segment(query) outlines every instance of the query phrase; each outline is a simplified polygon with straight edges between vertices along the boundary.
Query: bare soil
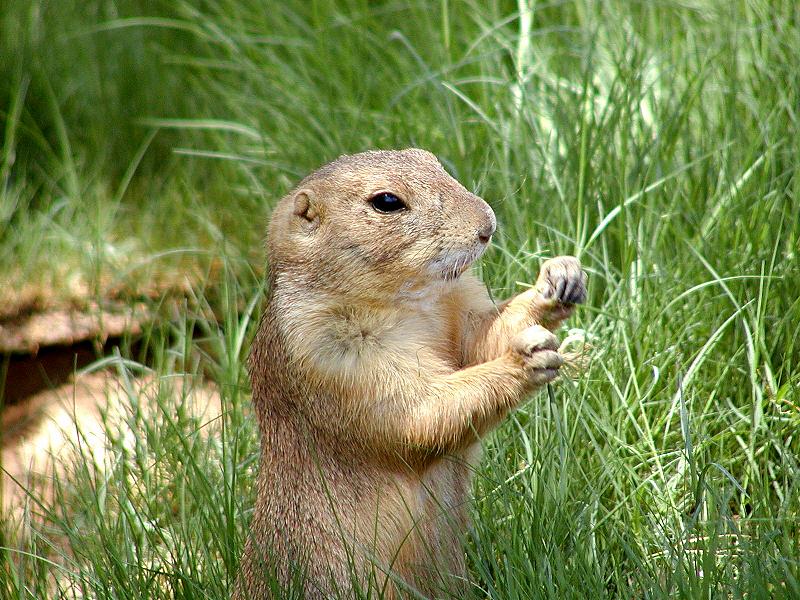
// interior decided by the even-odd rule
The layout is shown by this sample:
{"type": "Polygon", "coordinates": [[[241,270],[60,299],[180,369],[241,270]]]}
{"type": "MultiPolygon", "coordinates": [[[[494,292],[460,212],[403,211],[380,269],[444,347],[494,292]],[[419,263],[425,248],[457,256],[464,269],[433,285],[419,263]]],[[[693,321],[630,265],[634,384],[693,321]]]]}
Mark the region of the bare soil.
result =
{"type": "MultiPolygon", "coordinates": [[[[4,305],[0,314],[0,446],[0,520],[10,532],[22,523],[26,508],[31,508],[27,489],[37,489],[36,498],[49,499],[48,483],[54,471],[64,475],[66,466],[76,458],[102,463],[108,427],[123,427],[124,413],[131,392],[135,393],[146,413],[164,386],[154,375],[126,380],[126,388],[115,371],[110,370],[78,375],[79,371],[104,356],[127,335],[134,339],[148,326],[158,322],[159,316],[143,302],[134,303],[111,299],[101,306],[92,302],[61,303],[17,294],[17,302],[4,305]],[[90,455],[81,455],[88,448],[90,455]]],[[[193,414],[201,415],[211,421],[220,415],[218,390],[211,384],[180,377],[170,379],[170,392],[193,414]]]]}

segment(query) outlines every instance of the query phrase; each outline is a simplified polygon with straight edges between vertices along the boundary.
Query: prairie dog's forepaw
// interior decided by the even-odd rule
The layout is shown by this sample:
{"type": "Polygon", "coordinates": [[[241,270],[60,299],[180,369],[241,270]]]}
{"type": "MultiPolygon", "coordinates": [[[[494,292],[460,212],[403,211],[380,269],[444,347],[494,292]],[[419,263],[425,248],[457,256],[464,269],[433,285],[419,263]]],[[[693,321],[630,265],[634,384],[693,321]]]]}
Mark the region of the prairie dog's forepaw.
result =
{"type": "Polygon", "coordinates": [[[512,347],[515,352],[525,357],[530,357],[540,351],[557,351],[559,347],[559,342],[556,336],[546,328],[539,325],[534,325],[525,329],[515,336],[512,341],[512,347]]]}
{"type": "Polygon", "coordinates": [[[587,274],[582,270],[580,261],[576,257],[568,256],[561,256],[545,261],[542,265],[537,279],[536,288],[546,300],[552,300],[558,303],[568,305],[580,304],[586,301],[586,290],[587,274]]]}
{"type": "Polygon", "coordinates": [[[559,343],[555,335],[542,326],[535,325],[525,329],[513,338],[511,346],[513,351],[522,357],[525,367],[530,371],[530,380],[536,384],[542,384],[551,381],[557,376],[558,372],[564,361],[562,356],[558,353],[559,343]]]}

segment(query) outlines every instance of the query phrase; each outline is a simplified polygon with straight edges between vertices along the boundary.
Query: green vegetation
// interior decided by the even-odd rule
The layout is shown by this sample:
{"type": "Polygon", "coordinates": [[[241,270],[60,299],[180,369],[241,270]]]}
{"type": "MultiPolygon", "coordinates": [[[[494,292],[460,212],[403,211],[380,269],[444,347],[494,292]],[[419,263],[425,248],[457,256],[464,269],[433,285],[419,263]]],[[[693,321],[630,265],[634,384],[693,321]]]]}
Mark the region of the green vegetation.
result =
{"type": "Polygon", "coordinates": [[[115,295],[136,300],[154,280],[192,281],[193,291],[179,318],[146,333],[143,349],[121,348],[117,369],[134,375],[143,360],[168,384],[171,373],[198,373],[219,383],[226,414],[213,430],[175,408],[165,392],[162,412],[149,420],[132,408],[129,441],[113,440],[105,471],[83,463],[57,485],[58,503],[28,539],[3,551],[2,597],[227,598],[253,503],[257,442],[243,362],[258,313],[263,235],[270,208],[304,173],[342,153],[370,148],[420,146],[435,152],[454,176],[490,202],[498,215],[500,232],[479,268],[497,298],[533,281],[542,256],[578,253],[590,274],[590,299],[571,324],[587,331],[592,360],[584,373],[531,400],[488,440],[477,484],[468,552],[477,598],[800,598],[800,107],[800,12],[794,0],[591,1],[519,2],[364,0],[265,3],[256,0],[158,1],[5,0],[0,21],[0,288],[75,304],[115,295]]]}

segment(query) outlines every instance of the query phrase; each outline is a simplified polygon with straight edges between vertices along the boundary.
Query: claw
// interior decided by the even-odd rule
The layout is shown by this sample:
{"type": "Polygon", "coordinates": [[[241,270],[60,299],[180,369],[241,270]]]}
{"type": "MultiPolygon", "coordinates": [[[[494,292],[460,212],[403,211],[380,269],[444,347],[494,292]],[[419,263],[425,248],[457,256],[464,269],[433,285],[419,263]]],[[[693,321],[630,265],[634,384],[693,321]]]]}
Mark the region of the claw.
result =
{"type": "Polygon", "coordinates": [[[538,281],[538,288],[543,298],[547,300],[552,299],[561,304],[570,305],[584,303],[586,296],[586,290],[585,286],[587,278],[585,273],[581,269],[581,265],[577,258],[568,256],[563,256],[546,261],[542,266],[538,281]]]}

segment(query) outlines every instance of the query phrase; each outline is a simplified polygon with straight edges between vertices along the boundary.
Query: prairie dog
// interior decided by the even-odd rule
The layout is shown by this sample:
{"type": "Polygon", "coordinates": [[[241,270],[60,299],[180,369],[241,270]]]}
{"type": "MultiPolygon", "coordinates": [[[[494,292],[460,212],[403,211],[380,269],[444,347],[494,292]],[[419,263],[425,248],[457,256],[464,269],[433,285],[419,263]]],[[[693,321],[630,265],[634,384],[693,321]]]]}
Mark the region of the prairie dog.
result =
{"type": "Polygon", "coordinates": [[[300,586],[306,598],[405,597],[411,588],[423,596],[443,597],[463,586],[466,574],[460,539],[466,528],[472,467],[478,458],[480,439],[533,390],[555,378],[563,362],[553,330],[585,297],[586,276],[576,258],[560,257],[543,263],[536,287],[496,306],[468,268],[486,249],[497,224],[490,206],[449,176],[431,153],[416,148],[400,151],[374,151],[341,157],[308,176],[275,207],[268,233],[269,289],[266,308],[252,347],[249,363],[254,406],[262,436],[257,501],[234,597],[259,599],[282,597],[269,581],[300,586]]]}

